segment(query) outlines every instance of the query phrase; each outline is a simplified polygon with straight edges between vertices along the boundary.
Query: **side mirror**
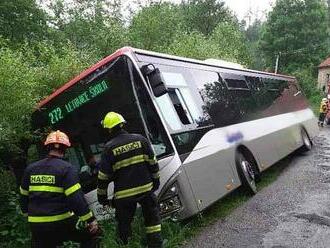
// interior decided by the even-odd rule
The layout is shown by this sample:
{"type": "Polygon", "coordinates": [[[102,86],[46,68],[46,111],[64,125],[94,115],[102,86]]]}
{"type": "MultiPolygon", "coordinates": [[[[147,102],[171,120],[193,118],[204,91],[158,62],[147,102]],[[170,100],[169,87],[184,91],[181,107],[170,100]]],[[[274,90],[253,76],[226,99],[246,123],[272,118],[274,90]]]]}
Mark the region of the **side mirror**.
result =
{"type": "Polygon", "coordinates": [[[167,93],[169,91],[168,90],[166,86],[165,81],[159,69],[154,67],[154,65],[150,64],[146,65],[144,65],[141,69],[144,76],[148,78],[149,82],[153,92],[156,97],[159,97],[167,93]]]}

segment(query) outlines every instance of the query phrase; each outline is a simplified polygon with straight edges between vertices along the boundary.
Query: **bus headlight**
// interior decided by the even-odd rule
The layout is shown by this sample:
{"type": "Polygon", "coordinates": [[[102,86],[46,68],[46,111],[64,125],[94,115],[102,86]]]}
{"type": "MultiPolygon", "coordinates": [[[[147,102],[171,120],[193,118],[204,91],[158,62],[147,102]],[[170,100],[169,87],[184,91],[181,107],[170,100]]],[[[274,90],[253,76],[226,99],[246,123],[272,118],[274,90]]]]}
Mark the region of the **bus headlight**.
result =
{"type": "Polygon", "coordinates": [[[159,204],[160,208],[160,212],[161,216],[165,217],[174,213],[180,210],[182,206],[179,196],[179,191],[178,187],[176,183],[175,183],[169,187],[165,192],[160,199],[159,204]]]}

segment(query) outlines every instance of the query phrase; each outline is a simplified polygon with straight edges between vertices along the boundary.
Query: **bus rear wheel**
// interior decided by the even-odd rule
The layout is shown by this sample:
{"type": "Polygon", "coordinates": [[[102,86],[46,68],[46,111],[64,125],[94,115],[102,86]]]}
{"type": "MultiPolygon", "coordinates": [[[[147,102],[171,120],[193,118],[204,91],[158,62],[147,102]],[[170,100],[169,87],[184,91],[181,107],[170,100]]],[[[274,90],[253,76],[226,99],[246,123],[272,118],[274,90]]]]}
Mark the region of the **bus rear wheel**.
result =
{"type": "Polygon", "coordinates": [[[303,127],[301,130],[301,136],[303,143],[302,147],[301,148],[301,152],[307,152],[311,150],[312,148],[312,143],[307,132],[303,127]]]}
{"type": "Polygon", "coordinates": [[[249,194],[253,195],[257,193],[256,179],[256,175],[253,162],[249,161],[246,156],[242,152],[238,151],[236,154],[236,165],[238,173],[240,177],[243,189],[249,194]]]}

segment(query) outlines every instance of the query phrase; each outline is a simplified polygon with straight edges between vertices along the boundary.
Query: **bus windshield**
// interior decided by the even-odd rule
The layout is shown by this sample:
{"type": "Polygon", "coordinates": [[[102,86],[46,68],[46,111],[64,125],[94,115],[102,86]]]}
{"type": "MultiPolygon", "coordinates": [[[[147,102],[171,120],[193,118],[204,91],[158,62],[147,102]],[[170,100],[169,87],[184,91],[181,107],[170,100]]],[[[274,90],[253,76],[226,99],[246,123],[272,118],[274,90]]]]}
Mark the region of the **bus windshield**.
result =
{"type": "Polygon", "coordinates": [[[100,123],[105,114],[110,111],[114,111],[122,114],[127,121],[126,130],[136,133],[144,134],[144,129],[134,95],[130,78],[126,57],[121,57],[94,72],[90,75],[75,84],[44,105],[40,110],[34,113],[34,124],[35,128],[42,128],[50,126],[54,130],[58,129],[67,133],[72,141],[72,146],[67,153],[69,161],[73,164],[77,166],[79,170],[85,166],[94,164],[99,159],[105,143],[108,139],[107,131],[102,128],[100,123]]]}

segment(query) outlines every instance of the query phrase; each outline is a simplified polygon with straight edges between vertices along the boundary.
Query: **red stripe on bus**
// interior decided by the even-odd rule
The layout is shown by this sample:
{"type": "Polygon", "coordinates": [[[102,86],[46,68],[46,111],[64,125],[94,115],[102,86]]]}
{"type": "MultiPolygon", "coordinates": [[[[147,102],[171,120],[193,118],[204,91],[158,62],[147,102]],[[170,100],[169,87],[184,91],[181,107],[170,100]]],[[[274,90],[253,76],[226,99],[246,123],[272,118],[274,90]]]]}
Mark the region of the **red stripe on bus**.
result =
{"type": "Polygon", "coordinates": [[[112,54],[106,57],[95,64],[78,75],[58,89],[50,95],[41,101],[37,104],[37,109],[40,108],[47,103],[60,94],[66,90],[97,69],[102,66],[114,59],[122,55],[127,52],[132,51],[132,47],[123,47],[112,54]]]}

